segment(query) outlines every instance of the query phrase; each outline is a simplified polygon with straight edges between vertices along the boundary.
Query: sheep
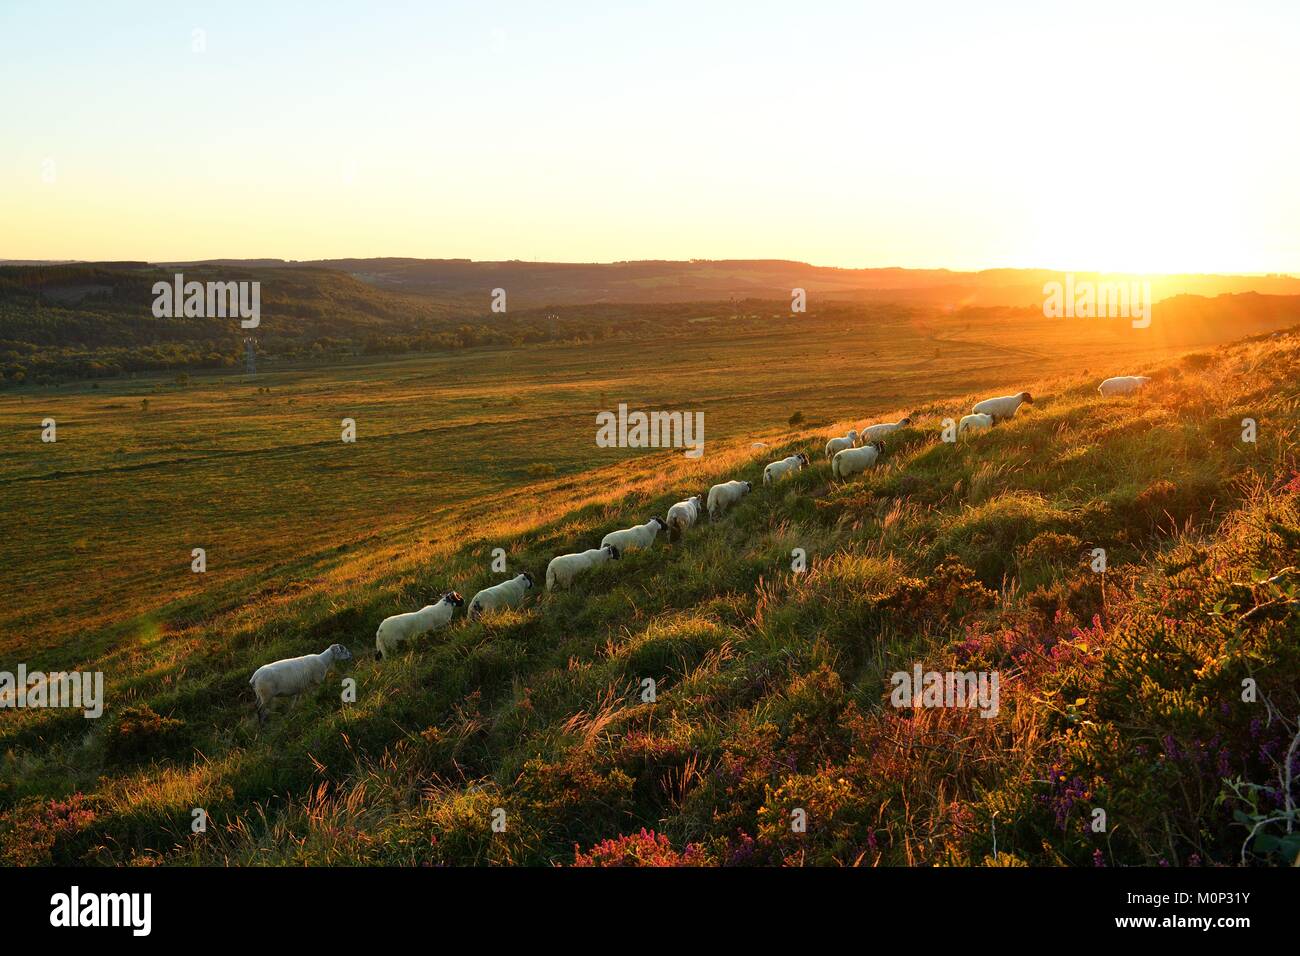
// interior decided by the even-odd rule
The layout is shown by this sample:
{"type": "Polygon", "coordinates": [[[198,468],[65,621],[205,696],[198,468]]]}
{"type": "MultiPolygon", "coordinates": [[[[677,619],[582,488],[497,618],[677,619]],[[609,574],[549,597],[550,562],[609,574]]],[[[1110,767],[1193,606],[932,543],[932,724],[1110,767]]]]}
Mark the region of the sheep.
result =
{"type": "Polygon", "coordinates": [[[619,560],[622,552],[615,546],[605,546],[581,552],[557,556],[548,565],[546,575],[546,587],[548,591],[568,587],[579,573],[612,560],[619,560]]]}
{"type": "Polygon", "coordinates": [[[1033,399],[1029,392],[1022,392],[1014,395],[1002,396],[981,401],[972,406],[972,412],[979,414],[990,414],[995,422],[1013,417],[1022,403],[1033,404],[1033,399]]]}
{"type": "Polygon", "coordinates": [[[752,483],[744,481],[735,480],[715,485],[709,490],[707,504],[710,520],[717,520],[730,506],[738,501],[752,490],[752,483]]]}
{"type": "Polygon", "coordinates": [[[864,471],[876,463],[885,446],[884,442],[878,440],[872,443],[856,449],[845,449],[837,452],[832,461],[832,477],[845,478],[857,472],[864,471]]]}
{"type": "Polygon", "coordinates": [[[320,685],[334,664],[351,660],[353,656],[346,647],[340,644],[332,644],[325,652],[286,659],[263,665],[256,670],[249,681],[256,697],[259,722],[265,723],[268,718],[269,706],[273,698],[280,696],[293,696],[320,685]]]}
{"type": "Polygon", "coordinates": [[[515,607],[522,603],[534,584],[533,576],[526,571],[515,577],[479,591],[474,596],[470,602],[467,613],[467,619],[473,620],[479,617],[485,612],[505,608],[515,607]]]}
{"type": "Polygon", "coordinates": [[[856,429],[852,429],[843,437],[834,438],[828,441],[825,447],[826,455],[828,459],[832,459],[835,453],[843,449],[856,447],[859,437],[856,429]]]}
{"type": "Polygon", "coordinates": [[[426,606],[418,611],[395,615],[384,619],[376,631],[376,660],[382,660],[392,655],[402,643],[445,626],[452,618],[455,608],[465,603],[459,592],[450,591],[436,604],[426,606]]]}
{"type": "Polygon", "coordinates": [[[686,500],[676,503],[667,512],[668,540],[673,543],[680,539],[684,531],[696,523],[703,511],[704,505],[704,495],[696,495],[686,500]]]}
{"type": "Polygon", "coordinates": [[[982,431],[991,428],[995,422],[993,415],[982,414],[972,414],[964,416],[960,421],[958,427],[958,434],[968,431],[982,431]]]}
{"type": "Polygon", "coordinates": [[[1118,376],[1109,378],[1102,382],[1098,389],[1103,396],[1120,395],[1127,395],[1139,390],[1152,380],[1147,376],[1118,376]]]}
{"type": "Polygon", "coordinates": [[[779,480],[787,474],[805,467],[809,464],[808,456],[803,452],[769,464],[765,467],[763,481],[764,485],[770,485],[779,480]]]}
{"type": "Polygon", "coordinates": [[[644,524],[621,530],[611,532],[604,537],[601,542],[601,547],[612,546],[617,547],[622,554],[632,550],[650,547],[661,530],[667,529],[667,522],[656,516],[644,524]]]}
{"type": "Polygon", "coordinates": [[[885,435],[904,427],[911,426],[911,417],[904,417],[897,422],[872,425],[866,428],[861,435],[861,440],[864,445],[881,438],[885,435]]]}

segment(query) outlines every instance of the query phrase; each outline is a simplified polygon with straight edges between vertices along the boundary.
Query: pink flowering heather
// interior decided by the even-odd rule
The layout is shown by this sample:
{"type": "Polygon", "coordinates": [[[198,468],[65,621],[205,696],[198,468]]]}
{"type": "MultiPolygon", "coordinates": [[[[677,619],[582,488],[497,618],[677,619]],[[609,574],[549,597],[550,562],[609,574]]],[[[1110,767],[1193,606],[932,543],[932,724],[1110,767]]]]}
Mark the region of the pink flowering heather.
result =
{"type": "Polygon", "coordinates": [[[650,867],[695,866],[704,864],[703,854],[697,844],[688,844],[684,852],[678,852],[672,846],[667,836],[642,828],[638,834],[627,834],[599,842],[585,854],[575,845],[574,867],[614,867],[627,866],[650,867]]]}

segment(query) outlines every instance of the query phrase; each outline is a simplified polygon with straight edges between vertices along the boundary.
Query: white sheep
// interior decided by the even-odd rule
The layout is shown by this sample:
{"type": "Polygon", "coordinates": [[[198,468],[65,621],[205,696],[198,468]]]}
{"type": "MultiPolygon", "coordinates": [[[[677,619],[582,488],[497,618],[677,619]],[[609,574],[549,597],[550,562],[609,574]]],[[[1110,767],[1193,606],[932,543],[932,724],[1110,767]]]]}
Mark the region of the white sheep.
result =
{"type": "Polygon", "coordinates": [[[752,490],[752,483],[745,481],[734,480],[712,486],[708,494],[707,503],[710,520],[717,520],[730,506],[738,501],[752,490]]]}
{"type": "Polygon", "coordinates": [[[763,481],[764,485],[770,485],[779,480],[787,474],[793,471],[798,471],[809,464],[809,457],[803,453],[799,453],[771,463],[765,467],[763,481]]]}
{"type": "Polygon", "coordinates": [[[833,458],[834,454],[841,450],[848,448],[852,448],[857,445],[859,437],[856,429],[852,429],[843,437],[834,438],[828,441],[825,447],[826,455],[828,459],[833,458]]]}
{"type": "Polygon", "coordinates": [[[334,664],[352,659],[352,655],[346,647],[340,644],[334,644],[322,653],[281,660],[261,666],[254,673],[249,682],[256,696],[259,721],[264,723],[268,718],[269,706],[274,697],[296,695],[320,685],[334,664]]]}
{"type": "Polygon", "coordinates": [[[632,550],[650,547],[660,531],[667,528],[667,523],[656,515],[644,524],[608,533],[601,541],[601,547],[614,546],[622,553],[632,550]]]}
{"type": "Polygon", "coordinates": [[[872,425],[863,430],[861,437],[862,444],[868,444],[883,437],[892,432],[911,425],[911,417],[905,417],[894,423],[884,423],[872,425]]]}
{"type": "Polygon", "coordinates": [[[1139,390],[1152,380],[1147,376],[1118,376],[1109,378],[1102,382],[1098,389],[1103,396],[1120,395],[1127,395],[1139,390]]]}
{"type": "Polygon", "coordinates": [[[969,431],[972,432],[984,431],[992,427],[995,421],[993,415],[980,413],[963,416],[958,425],[958,434],[969,431]]]}
{"type": "Polygon", "coordinates": [[[992,416],[994,423],[1014,417],[1020,405],[1025,403],[1033,404],[1033,399],[1029,392],[1023,392],[1012,395],[1004,396],[984,400],[977,403],[972,407],[972,412],[979,414],[987,414],[992,416]]]}
{"type": "Polygon", "coordinates": [[[469,604],[466,618],[473,620],[490,611],[517,606],[522,603],[535,583],[530,573],[524,572],[513,578],[481,590],[474,595],[469,604]]]}
{"type": "Polygon", "coordinates": [[[845,478],[855,473],[863,471],[875,464],[879,457],[883,452],[885,445],[883,441],[877,441],[859,448],[853,449],[845,449],[837,452],[832,461],[832,477],[845,478]]]}
{"type": "Polygon", "coordinates": [[[452,591],[447,593],[438,603],[426,606],[420,610],[391,616],[382,621],[376,632],[376,659],[381,660],[390,656],[405,642],[445,626],[452,618],[455,608],[465,603],[459,592],[452,591]]]}
{"type": "Polygon", "coordinates": [[[621,556],[619,549],[613,546],[606,546],[600,548],[558,556],[548,564],[546,575],[546,587],[548,591],[568,587],[576,576],[582,572],[605,563],[610,560],[618,560],[621,556]]]}
{"type": "Polygon", "coordinates": [[[668,541],[674,542],[680,539],[684,531],[695,524],[699,519],[703,511],[704,503],[704,495],[696,495],[686,500],[674,504],[667,513],[668,535],[668,541]]]}

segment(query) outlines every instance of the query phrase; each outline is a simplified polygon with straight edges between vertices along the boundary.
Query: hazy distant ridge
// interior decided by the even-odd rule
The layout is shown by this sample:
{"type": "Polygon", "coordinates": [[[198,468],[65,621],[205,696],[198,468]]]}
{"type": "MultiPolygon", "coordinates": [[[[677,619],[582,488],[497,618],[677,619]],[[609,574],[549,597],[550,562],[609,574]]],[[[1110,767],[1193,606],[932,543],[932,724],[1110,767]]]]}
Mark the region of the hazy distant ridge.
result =
{"type": "MultiPolygon", "coordinates": [[[[605,263],[570,263],[385,257],[299,261],[263,258],[160,263],[165,268],[203,265],[254,268],[336,268],[376,287],[455,301],[488,295],[492,288],[506,288],[513,306],[537,306],[613,302],[683,302],[737,298],[788,298],[795,287],[823,296],[894,301],[943,307],[1040,305],[1045,282],[1062,279],[1064,272],[1045,269],[992,269],[974,272],[891,267],[852,269],[821,266],[786,260],[647,260],[605,263]]],[[[1255,292],[1278,295],[1300,295],[1300,278],[1284,275],[1163,275],[1150,277],[1154,300],[1181,294],[1212,296],[1227,293],[1255,292]]],[[[1077,278],[1099,279],[1097,272],[1077,272],[1077,278]]]]}

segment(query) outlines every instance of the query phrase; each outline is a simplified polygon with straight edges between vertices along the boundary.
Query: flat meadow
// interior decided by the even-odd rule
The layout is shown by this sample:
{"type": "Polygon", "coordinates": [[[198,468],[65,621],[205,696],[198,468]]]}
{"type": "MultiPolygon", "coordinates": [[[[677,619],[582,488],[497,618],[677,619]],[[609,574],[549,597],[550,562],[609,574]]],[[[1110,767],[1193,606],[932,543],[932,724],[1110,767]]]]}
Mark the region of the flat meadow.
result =
{"type": "MultiPolygon", "coordinates": [[[[0,393],[0,486],[7,526],[0,540],[0,668],[103,670],[107,716],[11,710],[0,725],[0,835],[8,834],[6,862],[555,863],[661,858],[669,862],[983,863],[989,815],[1001,814],[1003,857],[1054,863],[1220,856],[1228,843],[1210,792],[1172,808],[1176,836],[1133,825],[1103,845],[1051,823],[1107,787],[1116,806],[1148,814],[1160,780],[1135,779],[1138,748],[1171,734],[1177,754],[1206,746],[1210,693],[1171,716],[1159,675],[1140,672],[1131,621],[1151,611],[1169,565],[1224,549],[1224,589],[1293,548],[1294,496],[1277,490],[1292,477],[1296,416],[1294,337],[1212,350],[1155,327],[839,303],[792,316],[754,302],[743,320],[719,304],[665,335],[264,368],[259,374],[199,373],[35,387],[0,393]],[[568,592],[427,639],[390,663],[369,660],[382,617],[493,583],[492,548],[540,580],[548,556],[583,547],[725,477],[758,480],[765,461],[809,450],[814,466],[673,547],[633,556],[568,592]],[[1003,724],[917,715],[907,747],[950,749],[902,767],[899,718],[880,707],[886,674],[918,658],[1002,666],[1014,678],[1003,724]],[[358,699],[343,706],[324,688],[257,725],[246,680],[258,664],[338,643],[353,649],[358,699]],[[595,416],[618,407],[705,413],[705,456],[692,462],[678,450],[597,448],[595,416]],[[832,433],[911,414],[879,470],[834,484],[819,448],[832,433]],[[1015,422],[955,448],[937,440],[940,420],[963,414],[975,398],[1024,389],[1039,397],[1015,422]],[[1094,386],[1109,374],[1155,373],[1154,400],[1101,404],[1094,386]],[[800,846],[774,823],[794,803],[816,809],[817,837],[800,846]],[[1118,570],[1103,581],[1075,565],[1099,541],[1114,551],[1118,570]],[[1256,447],[1233,440],[1236,419],[1250,413],[1269,423],[1256,447]],[[1124,703],[1141,713],[1141,739],[1114,745],[1124,703]],[[647,674],[660,682],[660,704],[645,705],[634,692],[647,674]],[[494,841],[490,812],[500,806],[519,822],[494,841]],[[788,573],[794,547],[814,556],[807,575],[788,573]],[[202,837],[188,827],[195,806],[214,820],[202,837]],[[206,549],[207,572],[191,572],[191,549],[206,549]],[[41,442],[43,419],[55,419],[58,441],[41,442]],[[341,441],[342,419],[355,420],[356,442],[341,441]],[[1104,648],[1116,670],[1083,660],[1104,648]]],[[[1213,660],[1225,675],[1266,658],[1284,678],[1296,664],[1279,643],[1295,621],[1269,618],[1281,630],[1213,660]]],[[[1241,774],[1259,781],[1266,762],[1240,741],[1241,774]]],[[[1169,667],[1203,668],[1205,646],[1187,644],[1169,667]]],[[[1250,724],[1235,713],[1219,742],[1250,724]]]]}

